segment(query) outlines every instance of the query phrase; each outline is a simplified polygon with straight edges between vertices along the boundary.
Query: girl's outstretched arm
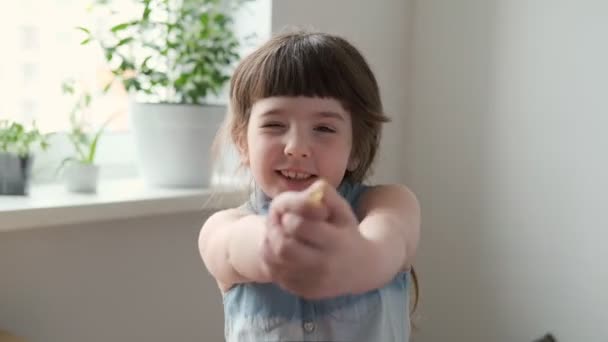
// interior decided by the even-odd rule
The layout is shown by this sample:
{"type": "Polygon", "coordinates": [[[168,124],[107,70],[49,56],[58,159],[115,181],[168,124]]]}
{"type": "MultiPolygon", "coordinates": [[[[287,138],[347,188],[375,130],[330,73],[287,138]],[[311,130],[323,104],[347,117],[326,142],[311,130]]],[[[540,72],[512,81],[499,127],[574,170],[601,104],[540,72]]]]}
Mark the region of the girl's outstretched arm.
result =
{"type": "Polygon", "coordinates": [[[261,250],[264,238],[265,224],[265,217],[248,213],[241,209],[228,209],[214,214],[206,221],[201,230],[198,243],[201,256],[207,268],[217,281],[220,288],[224,293],[235,284],[247,282],[269,282],[270,278],[261,261],[261,250]]]}
{"type": "Polygon", "coordinates": [[[371,243],[368,266],[365,271],[369,276],[370,284],[361,284],[366,289],[376,288],[391,280],[398,272],[409,270],[413,263],[420,237],[420,209],[418,201],[413,193],[403,185],[383,185],[373,187],[363,194],[358,204],[357,213],[362,219],[359,225],[359,230],[366,240],[371,243]]]}

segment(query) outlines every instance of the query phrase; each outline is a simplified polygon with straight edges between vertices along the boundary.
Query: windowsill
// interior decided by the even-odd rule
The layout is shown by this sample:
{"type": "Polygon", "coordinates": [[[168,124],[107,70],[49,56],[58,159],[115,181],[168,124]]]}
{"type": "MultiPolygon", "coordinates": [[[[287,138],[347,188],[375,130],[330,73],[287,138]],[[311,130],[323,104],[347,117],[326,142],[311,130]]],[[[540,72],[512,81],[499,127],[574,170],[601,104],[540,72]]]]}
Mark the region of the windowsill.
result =
{"type": "Polygon", "coordinates": [[[244,192],[235,190],[201,189],[175,189],[148,187],[139,179],[100,181],[97,194],[77,194],[68,192],[63,184],[33,185],[30,190],[30,196],[0,196],[0,232],[13,230],[37,228],[69,224],[78,224],[121,219],[187,212],[211,212],[238,205],[246,198],[244,192]]]}

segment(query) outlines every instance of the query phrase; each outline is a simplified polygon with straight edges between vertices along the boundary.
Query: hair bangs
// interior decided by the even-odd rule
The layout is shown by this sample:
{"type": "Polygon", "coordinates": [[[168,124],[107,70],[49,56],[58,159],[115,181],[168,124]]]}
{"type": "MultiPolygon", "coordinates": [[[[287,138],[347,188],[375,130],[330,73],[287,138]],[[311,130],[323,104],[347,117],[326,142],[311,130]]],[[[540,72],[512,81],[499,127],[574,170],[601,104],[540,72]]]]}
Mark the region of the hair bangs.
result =
{"type": "Polygon", "coordinates": [[[306,96],[311,97],[334,98],[342,102],[348,102],[347,99],[352,98],[352,88],[347,83],[353,77],[347,77],[348,73],[338,61],[334,50],[316,41],[314,36],[300,37],[298,41],[286,43],[276,47],[276,51],[267,55],[263,60],[258,75],[251,75],[255,78],[250,99],[254,102],[259,99],[277,96],[306,96]]]}

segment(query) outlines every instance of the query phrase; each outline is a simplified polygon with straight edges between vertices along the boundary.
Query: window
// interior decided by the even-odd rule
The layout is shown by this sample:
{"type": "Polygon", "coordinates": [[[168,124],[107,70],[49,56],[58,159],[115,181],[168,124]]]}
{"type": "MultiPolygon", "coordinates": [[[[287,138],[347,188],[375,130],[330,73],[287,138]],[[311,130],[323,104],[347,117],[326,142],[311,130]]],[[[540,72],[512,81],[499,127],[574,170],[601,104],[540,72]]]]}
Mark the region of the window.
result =
{"type": "MultiPolygon", "coordinates": [[[[69,129],[69,114],[74,102],[73,98],[62,92],[62,82],[74,78],[78,84],[95,93],[99,93],[111,78],[111,73],[107,67],[101,49],[95,44],[81,45],[84,35],[75,27],[110,27],[109,17],[119,21],[139,14],[139,0],[112,0],[122,9],[118,17],[103,16],[97,11],[87,11],[92,1],[72,0],[21,0],[4,7],[0,13],[0,36],[3,46],[0,56],[0,119],[11,119],[26,123],[35,120],[38,127],[45,132],[60,132],[69,129]]],[[[91,125],[98,126],[110,116],[114,118],[99,143],[97,161],[101,166],[101,178],[120,178],[135,176],[135,150],[129,135],[128,104],[127,93],[117,81],[106,96],[95,96],[86,118],[91,125]]],[[[245,7],[235,17],[237,34],[243,38],[252,34],[256,37],[241,49],[243,56],[270,36],[271,10],[271,0],[256,0],[247,2],[245,7]]],[[[55,181],[54,171],[71,147],[65,141],[57,140],[48,152],[36,156],[34,167],[34,181],[41,182],[55,181]]],[[[213,102],[227,103],[225,93],[213,102]]]]}
{"type": "MultiPolygon", "coordinates": [[[[69,124],[69,113],[74,99],[62,92],[61,84],[68,79],[75,79],[77,83],[94,94],[102,89],[104,83],[108,81],[111,74],[107,68],[100,50],[95,44],[81,46],[82,34],[75,27],[84,25],[92,26],[103,22],[103,18],[95,18],[82,1],[72,0],[27,0],[17,2],[0,12],[0,30],[4,47],[0,67],[0,94],[3,101],[0,101],[0,119],[12,119],[26,123],[36,120],[38,126],[44,131],[61,131],[67,129],[69,124]]],[[[93,124],[100,123],[110,116],[116,116],[109,130],[122,131],[127,129],[126,111],[127,99],[126,92],[118,85],[111,89],[107,96],[100,97],[91,105],[91,113],[86,117],[93,124]]],[[[134,8],[125,6],[125,12],[133,12],[134,8]]]]}

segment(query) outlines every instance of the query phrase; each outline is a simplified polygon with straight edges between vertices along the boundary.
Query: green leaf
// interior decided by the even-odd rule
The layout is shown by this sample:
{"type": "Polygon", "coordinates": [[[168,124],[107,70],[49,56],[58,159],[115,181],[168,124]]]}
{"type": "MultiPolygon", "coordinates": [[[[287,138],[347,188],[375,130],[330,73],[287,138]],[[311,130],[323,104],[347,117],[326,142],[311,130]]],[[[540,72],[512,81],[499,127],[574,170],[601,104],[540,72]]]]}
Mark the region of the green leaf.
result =
{"type": "MultiPolygon", "coordinates": [[[[151,14],[151,9],[148,7],[146,7],[144,10],[142,17],[142,20],[146,21],[149,20],[150,12],[151,14]]],[[[147,6],[149,3],[149,0],[148,2],[147,6]]]]}
{"type": "Polygon", "coordinates": [[[226,16],[220,13],[219,13],[214,16],[214,21],[218,24],[223,27],[224,25],[228,23],[228,20],[226,16]]]}
{"type": "Polygon", "coordinates": [[[108,125],[114,118],[115,117],[110,117],[104,122],[100,128],[96,133],[91,143],[87,160],[90,163],[94,163],[97,148],[98,142],[105,129],[108,125]]]}
{"type": "Polygon", "coordinates": [[[108,82],[105,86],[104,85],[103,92],[104,94],[108,92],[111,87],[113,83],[113,81],[108,82]]]}
{"type": "Polygon", "coordinates": [[[144,59],[144,60],[141,64],[141,70],[149,70],[149,67],[147,65],[148,61],[153,57],[151,56],[149,56],[144,59]]]}
{"type": "Polygon", "coordinates": [[[108,47],[104,49],[104,55],[106,59],[106,61],[111,62],[113,58],[113,54],[115,53],[115,48],[108,47]]]}
{"type": "Polygon", "coordinates": [[[87,28],[83,27],[76,27],[76,29],[77,29],[84,32],[84,33],[89,34],[90,34],[90,32],[87,28]]]}
{"type": "Polygon", "coordinates": [[[74,92],[74,84],[73,80],[67,80],[62,83],[62,92],[68,94],[73,94],[74,92]]]}
{"type": "Polygon", "coordinates": [[[205,13],[202,13],[200,17],[200,21],[203,26],[203,27],[207,27],[209,24],[209,15],[206,11],[205,13]]]}
{"type": "Polygon", "coordinates": [[[135,39],[132,37],[128,37],[126,38],[125,38],[121,40],[117,43],[116,47],[119,47],[128,43],[129,43],[135,39]]]}
{"type": "Polygon", "coordinates": [[[90,94],[88,93],[86,93],[84,97],[84,106],[87,107],[90,105],[92,98],[90,94]]]}
{"type": "Polygon", "coordinates": [[[112,27],[110,30],[112,33],[116,33],[125,29],[137,23],[136,21],[131,21],[133,22],[128,22],[119,24],[112,27]]]}

